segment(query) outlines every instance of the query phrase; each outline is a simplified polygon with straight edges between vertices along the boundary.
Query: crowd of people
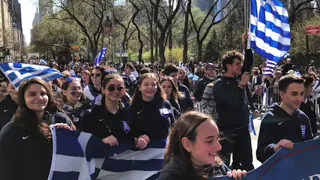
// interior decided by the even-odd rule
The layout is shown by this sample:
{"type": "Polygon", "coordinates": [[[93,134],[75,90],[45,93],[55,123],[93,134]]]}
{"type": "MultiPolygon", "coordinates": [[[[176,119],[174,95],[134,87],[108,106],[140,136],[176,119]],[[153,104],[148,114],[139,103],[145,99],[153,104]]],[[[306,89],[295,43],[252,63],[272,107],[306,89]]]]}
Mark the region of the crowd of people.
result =
{"type": "MultiPolygon", "coordinates": [[[[52,158],[52,139],[49,126],[54,125],[58,128],[88,132],[100,138],[104,143],[114,146],[124,143],[132,143],[139,149],[145,149],[150,142],[159,139],[169,139],[165,156],[165,165],[158,180],[171,180],[206,179],[210,177],[225,175],[239,179],[245,176],[246,172],[254,169],[250,134],[248,125],[250,112],[258,116],[258,110],[254,103],[262,96],[262,89],[255,86],[274,86],[273,93],[279,94],[280,99],[271,106],[262,118],[257,151],[257,159],[263,163],[271,156],[281,148],[293,149],[295,143],[313,139],[319,130],[317,124],[318,118],[315,112],[314,102],[311,98],[319,83],[317,75],[311,70],[301,77],[290,73],[290,69],[277,69],[274,76],[262,77],[260,67],[252,67],[253,61],[252,50],[244,48],[244,54],[234,51],[226,52],[221,59],[221,66],[211,63],[203,64],[191,62],[182,67],[172,64],[168,64],[161,69],[150,66],[142,67],[127,63],[122,72],[113,65],[103,65],[95,67],[87,64],[59,66],[56,62],[49,65],[53,68],[59,69],[64,76],[51,82],[45,82],[37,78],[25,80],[17,91],[7,78],[2,77],[0,85],[0,176],[6,180],[29,179],[40,180],[47,179],[52,158]],[[195,111],[195,103],[201,103],[202,112],[195,111]],[[198,76],[199,80],[192,79],[190,74],[198,76]]],[[[246,36],[242,38],[245,45],[246,36]]]]}

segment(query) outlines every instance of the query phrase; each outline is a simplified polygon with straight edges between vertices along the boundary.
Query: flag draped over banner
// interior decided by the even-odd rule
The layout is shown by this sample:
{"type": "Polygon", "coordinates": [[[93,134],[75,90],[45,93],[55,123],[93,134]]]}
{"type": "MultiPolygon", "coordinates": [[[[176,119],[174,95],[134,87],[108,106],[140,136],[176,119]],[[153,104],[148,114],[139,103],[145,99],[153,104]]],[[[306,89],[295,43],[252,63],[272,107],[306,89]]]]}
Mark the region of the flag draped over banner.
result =
{"type": "Polygon", "coordinates": [[[73,131],[62,129],[56,129],[52,126],[51,128],[53,141],[53,154],[50,172],[48,180],[61,180],[65,179],[72,180],[88,180],[92,179],[107,180],[141,180],[143,179],[154,180],[159,176],[160,172],[164,165],[164,159],[166,140],[158,140],[154,141],[148,145],[147,149],[143,150],[139,150],[135,149],[133,144],[121,144],[118,146],[111,147],[108,145],[103,143],[102,140],[88,133],[73,131]]]}
{"type": "Polygon", "coordinates": [[[96,67],[100,65],[101,61],[104,59],[107,52],[107,47],[103,47],[101,51],[97,56],[95,60],[95,65],[96,67]]]}
{"type": "Polygon", "coordinates": [[[37,77],[42,79],[45,81],[51,81],[58,78],[63,77],[65,76],[59,72],[61,71],[56,70],[56,69],[45,66],[36,65],[28,64],[12,63],[8,63],[6,64],[1,64],[0,67],[1,70],[15,88],[18,89],[21,84],[26,80],[37,77]]]}
{"type": "Polygon", "coordinates": [[[283,3],[279,0],[251,0],[250,30],[250,44],[251,48],[255,50],[259,54],[263,57],[267,59],[267,67],[264,74],[273,74],[274,69],[276,64],[283,60],[286,56],[291,46],[291,38],[290,25],[289,20],[288,13],[283,3]]]}

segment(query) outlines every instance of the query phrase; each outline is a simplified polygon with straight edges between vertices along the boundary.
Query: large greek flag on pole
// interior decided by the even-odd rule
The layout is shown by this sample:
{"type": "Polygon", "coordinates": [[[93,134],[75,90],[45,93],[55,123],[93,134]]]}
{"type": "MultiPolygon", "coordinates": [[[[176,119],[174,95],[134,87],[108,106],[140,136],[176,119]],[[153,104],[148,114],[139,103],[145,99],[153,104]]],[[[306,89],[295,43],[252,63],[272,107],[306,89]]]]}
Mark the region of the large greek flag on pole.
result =
{"type": "Polygon", "coordinates": [[[268,67],[266,70],[266,74],[273,74],[274,69],[275,65],[284,59],[290,49],[291,45],[291,38],[290,25],[289,20],[288,13],[283,3],[279,0],[251,0],[250,30],[250,44],[251,48],[255,50],[259,54],[263,57],[267,59],[268,67]]]}
{"type": "Polygon", "coordinates": [[[45,81],[51,81],[58,78],[63,77],[63,74],[59,73],[61,72],[57,70],[56,69],[45,66],[29,64],[11,63],[5,63],[7,64],[2,64],[0,65],[0,69],[8,79],[15,88],[18,89],[21,84],[26,80],[37,77],[42,79],[45,81]]]}
{"type": "Polygon", "coordinates": [[[102,140],[88,133],[73,131],[62,129],[56,129],[52,126],[51,128],[53,141],[53,154],[50,172],[48,180],[91,180],[95,179],[104,180],[142,180],[146,179],[150,180],[154,180],[159,176],[160,172],[164,165],[164,159],[166,140],[158,140],[151,142],[145,150],[137,150],[133,144],[120,144],[119,146],[111,147],[108,145],[103,143],[102,140]]]}

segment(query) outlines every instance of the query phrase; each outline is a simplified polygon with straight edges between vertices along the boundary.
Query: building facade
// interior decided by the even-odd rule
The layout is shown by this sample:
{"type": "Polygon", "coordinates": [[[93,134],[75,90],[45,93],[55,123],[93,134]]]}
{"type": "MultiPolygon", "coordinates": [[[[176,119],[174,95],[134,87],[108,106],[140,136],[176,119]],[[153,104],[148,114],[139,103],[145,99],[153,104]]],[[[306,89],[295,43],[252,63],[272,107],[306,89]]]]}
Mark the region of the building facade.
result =
{"type": "Polygon", "coordinates": [[[23,49],[24,44],[22,24],[21,15],[21,6],[18,0],[2,0],[0,3],[0,17],[1,15],[0,22],[0,57],[1,61],[0,62],[7,62],[21,57],[22,47],[23,49]]]}

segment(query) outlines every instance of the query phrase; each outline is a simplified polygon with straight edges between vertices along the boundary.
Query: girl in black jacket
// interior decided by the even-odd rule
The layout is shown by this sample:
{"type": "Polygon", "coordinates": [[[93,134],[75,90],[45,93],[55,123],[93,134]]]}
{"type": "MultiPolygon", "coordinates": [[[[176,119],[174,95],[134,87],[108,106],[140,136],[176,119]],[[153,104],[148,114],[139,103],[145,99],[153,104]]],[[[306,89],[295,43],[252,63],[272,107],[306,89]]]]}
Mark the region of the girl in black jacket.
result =
{"type": "Polygon", "coordinates": [[[89,101],[86,101],[83,92],[81,84],[81,79],[72,77],[73,78],[67,78],[65,82],[62,85],[62,91],[63,109],[67,114],[69,117],[73,122],[78,129],[79,125],[87,109],[91,108],[90,103],[89,101]]]}
{"type": "Polygon", "coordinates": [[[161,86],[163,90],[166,94],[166,97],[167,99],[170,103],[174,109],[173,108],[174,112],[175,118],[177,118],[180,116],[181,112],[181,109],[178,100],[183,98],[183,96],[178,90],[176,86],[175,86],[173,81],[171,77],[166,77],[160,81],[161,86]]]}
{"type": "Polygon", "coordinates": [[[166,139],[169,133],[169,130],[175,119],[172,111],[172,107],[170,103],[165,100],[165,95],[159,85],[156,75],[150,73],[146,73],[139,78],[138,85],[136,89],[135,93],[132,99],[132,104],[129,108],[130,126],[131,126],[134,137],[140,137],[149,142],[150,139],[166,139]]]}
{"type": "Polygon", "coordinates": [[[308,75],[306,75],[302,78],[306,81],[304,82],[305,92],[304,101],[301,103],[300,108],[309,118],[312,131],[313,135],[316,136],[317,136],[318,133],[316,132],[318,131],[317,126],[317,120],[318,120],[315,112],[315,108],[314,104],[310,99],[311,96],[313,91],[313,86],[312,88],[313,82],[313,78],[308,75]]]}
{"type": "MultiPolygon", "coordinates": [[[[79,128],[83,131],[91,133],[99,138],[103,139],[103,142],[108,144],[112,146],[118,145],[120,143],[134,143],[134,138],[132,135],[131,128],[127,121],[127,113],[121,101],[122,98],[125,94],[125,87],[123,79],[117,74],[111,74],[106,76],[102,83],[102,91],[103,95],[101,105],[95,105],[92,110],[84,116],[79,128]]],[[[145,148],[147,144],[143,139],[139,138],[136,141],[136,146],[141,149],[145,148]]]]}
{"type": "Polygon", "coordinates": [[[18,102],[19,108],[13,118],[13,121],[9,122],[2,130],[0,134],[0,172],[2,180],[18,180],[22,179],[43,180],[48,178],[51,164],[52,154],[52,140],[49,125],[54,124],[59,127],[69,129],[74,129],[74,127],[66,114],[62,113],[53,102],[52,94],[47,84],[43,81],[37,78],[36,78],[25,81],[20,87],[18,93],[18,102]],[[65,123],[63,124],[55,124],[57,123],[65,123]]]}
{"type": "Polygon", "coordinates": [[[227,166],[222,163],[218,156],[218,152],[221,150],[221,146],[218,140],[219,136],[219,131],[217,126],[213,120],[208,116],[202,113],[195,111],[191,111],[181,116],[177,121],[169,137],[169,144],[165,156],[165,162],[166,166],[164,167],[158,180],[200,180],[218,176],[227,175],[230,177],[241,178],[246,175],[246,171],[231,171],[227,166]]]}

